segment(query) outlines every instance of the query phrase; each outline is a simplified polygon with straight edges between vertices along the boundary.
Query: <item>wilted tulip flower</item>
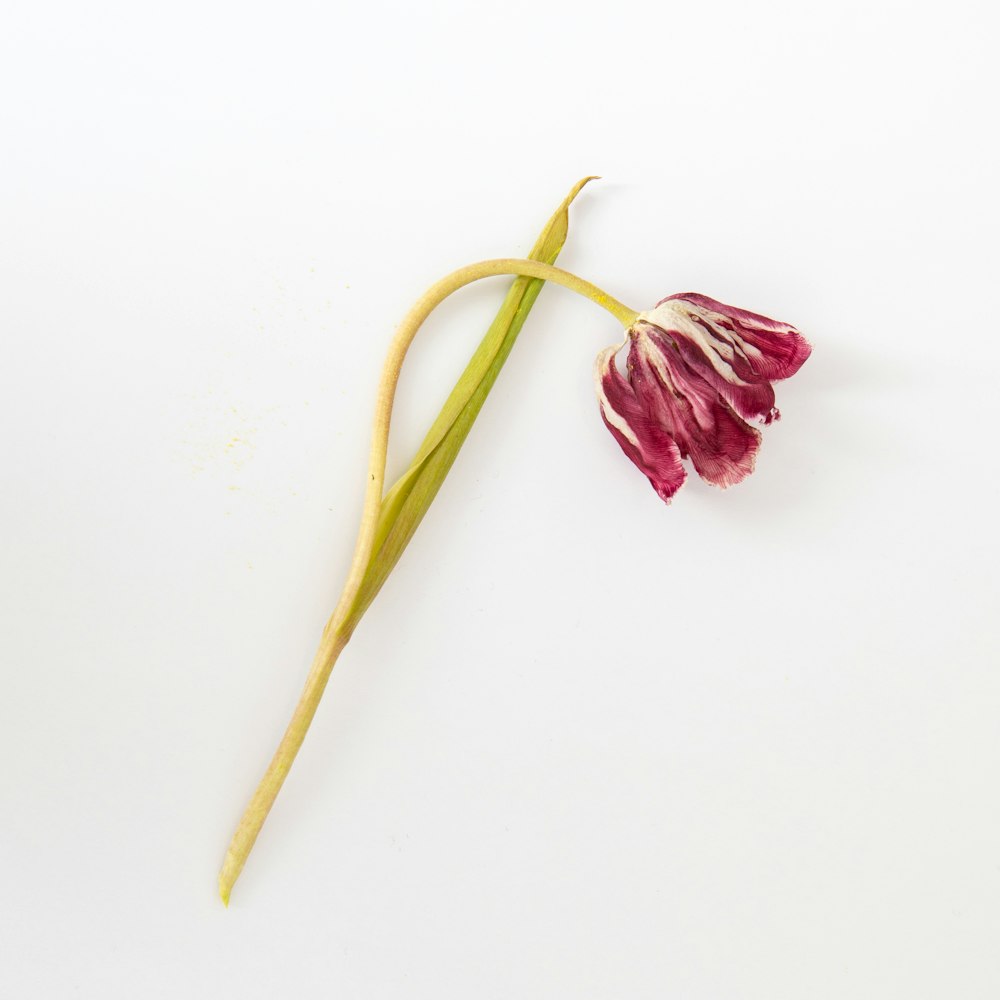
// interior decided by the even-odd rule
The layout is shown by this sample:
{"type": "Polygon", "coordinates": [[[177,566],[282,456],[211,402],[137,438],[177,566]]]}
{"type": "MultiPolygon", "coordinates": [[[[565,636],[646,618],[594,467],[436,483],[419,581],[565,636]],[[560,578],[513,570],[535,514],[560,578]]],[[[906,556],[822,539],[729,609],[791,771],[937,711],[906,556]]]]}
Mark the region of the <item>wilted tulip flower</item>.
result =
{"type": "Polygon", "coordinates": [[[719,302],[700,294],[684,293],[661,300],[654,309],[641,313],[628,331],[626,342],[603,351],[596,360],[595,375],[603,419],[627,456],[647,476],[659,496],[668,503],[686,479],[683,458],[690,458],[696,471],[705,481],[723,488],[739,482],[752,472],[762,436],[751,420],[768,424],[779,417],[771,381],[791,377],[812,352],[809,344],[794,327],[719,302]],[[627,379],[618,369],[615,358],[628,342],[627,379]]]}

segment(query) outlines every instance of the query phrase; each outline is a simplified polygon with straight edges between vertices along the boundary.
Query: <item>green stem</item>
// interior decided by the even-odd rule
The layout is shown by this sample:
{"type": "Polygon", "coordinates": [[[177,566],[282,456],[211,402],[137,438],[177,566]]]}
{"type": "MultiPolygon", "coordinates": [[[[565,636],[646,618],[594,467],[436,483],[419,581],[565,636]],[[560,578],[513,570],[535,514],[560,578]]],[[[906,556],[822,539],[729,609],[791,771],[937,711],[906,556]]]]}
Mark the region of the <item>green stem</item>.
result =
{"type": "Polygon", "coordinates": [[[508,258],[484,261],[463,267],[433,285],[414,305],[401,324],[390,346],[378,390],[364,506],[352,562],[337,606],[327,624],[293,716],[265,774],[247,806],[230,843],[219,877],[219,894],[227,906],[230,894],[306,735],[337,658],[348,641],[356,623],[349,620],[350,609],[360,590],[372,552],[382,499],[390,422],[396,386],[405,356],[421,325],[438,305],[457,290],[481,278],[504,275],[517,275],[553,282],[580,293],[612,314],[626,329],[632,326],[638,314],[593,284],[565,270],[540,261],[508,258]]]}
{"type": "Polygon", "coordinates": [[[327,626],[328,631],[343,620],[359,588],[370,557],[384,488],[384,478],[390,422],[396,386],[405,356],[420,327],[434,309],[458,289],[488,276],[515,275],[541,279],[562,285],[588,298],[612,314],[627,330],[635,321],[638,314],[591,283],[563,269],[536,260],[508,258],[484,261],[458,269],[436,283],[418,300],[401,323],[389,348],[378,390],[364,506],[354,556],[340,600],[327,626]]]}

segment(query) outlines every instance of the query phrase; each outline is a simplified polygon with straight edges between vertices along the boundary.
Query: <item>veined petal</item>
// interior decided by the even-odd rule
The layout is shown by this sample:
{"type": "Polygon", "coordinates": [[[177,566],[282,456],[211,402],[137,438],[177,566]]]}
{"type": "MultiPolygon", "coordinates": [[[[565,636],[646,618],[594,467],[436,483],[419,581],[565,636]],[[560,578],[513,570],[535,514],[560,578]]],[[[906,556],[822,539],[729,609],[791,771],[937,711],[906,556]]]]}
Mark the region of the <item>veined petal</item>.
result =
{"type": "Polygon", "coordinates": [[[759,379],[779,380],[791,377],[798,371],[811,354],[811,346],[802,334],[793,326],[761,315],[734,307],[697,293],[682,293],[667,298],[657,305],[657,309],[670,303],[704,328],[712,340],[733,343],[737,349],[733,359],[734,366],[741,377],[751,374],[759,379]]]}
{"type": "Polygon", "coordinates": [[[654,422],[676,442],[683,458],[689,456],[698,474],[711,484],[724,488],[740,482],[752,472],[760,444],[760,433],[741,419],[712,383],[706,380],[698,370],[687,363],[678,346],[657,336],[657,330],[644,323],[637,323],[633,330],[628,363],[631,387],[638,401],[654,422]]]}
{"type": "Polygon", "coordinates": [[[687,478],[678,446],[663,426],[654,419],[638,399],[633,388],[618,370],[615,358],[622,345],[610,347],[598,355],[594,369],[596,388],[604,421],[626,455],[647,477],[659,496],[668,503],[687,478]]]}
{"type": "Polygon", "coordinates": [[[640,319],[660,329],[667,339],[675,342],[685,361],[719,392],[741,416],[746,419],[761,418],[766,424],[781,416],[774,406],[774,392],[768,381],[791,377],[810,355],[811,347],[799,331],[793,327],[754,313],[732,307],[697,293],[682,293],[663,300],[652,310],[640,315],[640,319]]]}
{"type": "Polygon", "coordinates": [[[752,376],[750,381],[739,378],[731,367],[721,372],[704,348],[677,330],[664,330],[658,327],[650,327],[648,335],[664,352],[672,347],[680,354],[686,366],[712,387],[744,420],[761,419],[766,425],[781,417],[775,405],[775,395],[771,384],[765,380],[759,380],[752,376]]]}

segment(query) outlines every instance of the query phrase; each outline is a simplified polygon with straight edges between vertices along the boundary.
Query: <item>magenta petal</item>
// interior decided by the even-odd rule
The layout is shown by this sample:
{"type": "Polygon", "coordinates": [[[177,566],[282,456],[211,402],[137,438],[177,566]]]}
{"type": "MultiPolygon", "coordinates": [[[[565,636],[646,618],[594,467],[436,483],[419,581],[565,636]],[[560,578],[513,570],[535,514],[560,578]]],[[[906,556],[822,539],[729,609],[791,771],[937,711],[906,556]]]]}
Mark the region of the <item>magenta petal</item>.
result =
{"type": "Polygon", "coordinates": [[[696,373],[706,382],[745,420],[761,419],[766,425],[781,416],[775,406],[775,393],[770,383],[752,376],[750,382],[739,378],[728,379],[716,369],[700,347],[676,331],[667,331],[651,326],[649,335],[663,351],[673,343],[689,369],[696,373]]]}
{"type": "Polygon", "coordinates": [[[685,310],[690,319],[699,324],[716,345],[733,343],[737,349],[730,361],[737,376],[747,381],[785,379],[795,374],[810,355],[811,347],[804,337],[795,327],[764,316],[734,307],[697,293],[683,293],[663,299],[658,306],[670,303],[685,310]]]}
{"type": "Polygon", "coordinates": [[[658,422],[653,419],[637,398],[633,388],[618,370],[615,362],[618,346],[607,349],[598,356],[595,366],[595,375],[603,420],[625,454],[647,477],[659,496],[668,503],[687,478],[678,445],[658,422]]]}
{"type": "Polygon", "coordinates": [[[637,324],[629,354],[630,379],[637,398],[656,423],[675,440],[683,457],[689,456],[698,474],[711,484],[724,488],[740,482],[753,471],[760,442],[760,433],[740,418],[712,385],[687,364],[677,348],[651,336],[656,331],[645,324],[637,324]]]}

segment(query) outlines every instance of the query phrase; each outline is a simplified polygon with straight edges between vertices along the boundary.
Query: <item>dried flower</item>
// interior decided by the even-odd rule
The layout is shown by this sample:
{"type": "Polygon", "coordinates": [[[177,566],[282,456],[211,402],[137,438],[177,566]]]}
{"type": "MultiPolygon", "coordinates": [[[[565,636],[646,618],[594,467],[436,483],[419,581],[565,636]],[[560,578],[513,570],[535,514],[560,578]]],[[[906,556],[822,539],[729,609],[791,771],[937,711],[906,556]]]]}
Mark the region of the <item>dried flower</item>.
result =
{"type": "Polygon", "coordinates": [[[792,328],[697,295],[673,296],[642,315],[590,282],[553,265],[568,234],[568,208],[590,177],[576,184],[541,233],[528,259],[502,258],[464,266],[432,285],[405,316],[391,342],[378,388],[362,514],[353,557],[339,601],[326,626],[290,722],[233,835],[219,875],[219,892],[226,903],[302,744],[336,662],[427,512],[495,381],[544,281],[561,285],[592,300],[620,321],[630,341],[628,381],[617,370],[615,357],[623,344],[601,353],[597,363],[598,389],[605,421],[629,457],[647,474],[660,496],[669,501],[686,477],[680,459],[689,456],[700,475],[721,487],[740,481],[752,470],[760,433],[744,421],[759,417],[766,424],[778,416],[769,380],[791,376],[810,354],[809,344],[792,328]],[[395,389],[406,352],[425,319],[448,296],[473,281],[496,275],[518,275],[496,317],[402,477],[385,491],[386,456],[395,389]]]}
{"type": "Polygon", "coordinates": [[[790,377],[798,371],[812,350],[796,328],[694,293],[685,293],[662,300],[654,309],[640,314],[627,333],[626,341],[600,353],[594,369],[603,420],[625,453],[648,478],[659,496],[668,503],[687,478],[682,459],[689,457],[697,473],[709,483],[724,488],[739,482],[752,473],[760,443],[760,431],[747,422],[755,419],[767,425],[779,417],[771,381],[790,377]],[[616,356],[628,342],[627,379],[617,369],[616,356]]]}

